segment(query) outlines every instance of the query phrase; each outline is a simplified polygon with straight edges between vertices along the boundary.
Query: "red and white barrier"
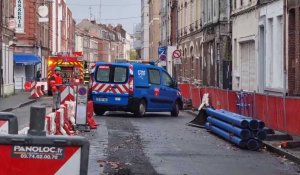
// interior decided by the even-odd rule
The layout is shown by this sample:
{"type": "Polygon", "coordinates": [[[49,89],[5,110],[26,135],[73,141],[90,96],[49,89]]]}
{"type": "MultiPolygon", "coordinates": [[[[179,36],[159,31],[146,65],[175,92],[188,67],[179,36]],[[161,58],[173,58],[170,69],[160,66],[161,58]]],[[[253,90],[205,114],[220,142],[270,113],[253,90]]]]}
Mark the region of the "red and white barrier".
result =
{"type": "MultiPolygon", "coordinates": [[[[65,101],[65,103],[61,105],[59,109],[55,112],[46,115],[45,124],[45,129],[48,135],[75,135],[75,124],[76,126],[75,120],[76,106],[76,102],[72,101],[65,101]]],[[[96,129],[98,125],[95,121],[94,118],[93,101],[88,101],[87,108],[87,114],[86,122],[90,127],[92,129],[96,129]]]]}
{"type": "Polygon", "coordinates": [[[55,135],[56,133],[56,122],[55,124],[56,113],[52,112],[53,113],[48,114],[45,119],[46,120],[45,123],[45,131],[46,131],[48,135],[55,135]]]}
{"type": "Polygon", "coordinates": [[[64,104],[60,106],[60,110],[61,108],[64,112],[63,113],[63,129],[65,130],[68,135],[74,135],[74,134],[73,128],[68,118],[68,105],[64,104]]]}
{"type": "Polygon", "coordinates": [[[73,126],[75,126],[76,122],[75,124],[75,111],[76,103],[73,101],[67,101],[64,103],[68,105],[68,118],[72,125],[73,126]]]}
{"type": "Polygon", "coordinates": [[[66,86],[62,86],[60,87],[61,99],[61,104],[65,103],[67,101],[75,101],[75,90],[76,86],[70,85],[66,86]]]}
{"type": "Polygon", "coordinates": [[[31,97],[29,98],[35,99],[40,97],[46,94],[46,92],[45,92],[47,89],[47,82],[38,82],[34,81],[33,83],[32,81],[30,92],[31,90],[31,97]]]}
{"type": "Polygon", "coordinates": [[[10,133],[8,132],[9,130],[9,122],[8,121],[0,120],[0,134],[6,134],[10,133]]]}
{"type": "Polygon", "coordinates": [[[87,112],[87,122],[91,129],[95,129],[97,128],[97,124],[94,119],[93,117],[94,117],[93,101],[88,101],[87,112]]]}

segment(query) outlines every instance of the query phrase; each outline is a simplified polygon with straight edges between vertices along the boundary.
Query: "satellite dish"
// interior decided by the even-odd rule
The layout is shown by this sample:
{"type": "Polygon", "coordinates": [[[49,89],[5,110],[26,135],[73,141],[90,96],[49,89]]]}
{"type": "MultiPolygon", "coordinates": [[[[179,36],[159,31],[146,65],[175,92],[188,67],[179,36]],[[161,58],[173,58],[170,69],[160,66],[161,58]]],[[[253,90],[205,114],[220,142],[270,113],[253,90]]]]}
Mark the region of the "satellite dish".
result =
{"type": "Polygon", "coordinates": [[[44,6],[40,6],[38,9],[38,13],[42,18],[43,16],[43,18],[48,16],[49,11],[47,6],[43,5],[44,6]]]}

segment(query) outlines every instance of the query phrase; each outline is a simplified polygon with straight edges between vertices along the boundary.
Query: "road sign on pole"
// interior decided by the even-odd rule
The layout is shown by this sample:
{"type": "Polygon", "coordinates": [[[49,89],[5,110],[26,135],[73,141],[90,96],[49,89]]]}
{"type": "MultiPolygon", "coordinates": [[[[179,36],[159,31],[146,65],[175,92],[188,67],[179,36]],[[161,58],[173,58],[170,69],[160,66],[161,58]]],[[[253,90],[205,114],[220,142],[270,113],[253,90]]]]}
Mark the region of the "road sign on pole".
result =
{"type": "Polygon", "coordinates": [[[179,50],[175,50],[172,55],[173,55],[173,59],[176,59],[181,57],[181,51],[179,50]]]}

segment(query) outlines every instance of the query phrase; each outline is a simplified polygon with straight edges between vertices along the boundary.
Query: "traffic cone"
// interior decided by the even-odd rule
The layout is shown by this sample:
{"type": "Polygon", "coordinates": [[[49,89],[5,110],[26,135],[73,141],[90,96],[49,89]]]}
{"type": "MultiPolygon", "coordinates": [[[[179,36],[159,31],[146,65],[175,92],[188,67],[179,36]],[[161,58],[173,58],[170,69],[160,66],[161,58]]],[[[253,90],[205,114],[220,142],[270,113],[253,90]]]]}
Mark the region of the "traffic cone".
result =
{"type": "Polygon", "coordinates": [[[91,129],[95,129],[97,128],[97,124],[94,119],[93,117],[94,115],[93,110],[94,112],[93,105],[93,101],[88,101],[87,110],[87,122],[89,125],[91,129]]]}

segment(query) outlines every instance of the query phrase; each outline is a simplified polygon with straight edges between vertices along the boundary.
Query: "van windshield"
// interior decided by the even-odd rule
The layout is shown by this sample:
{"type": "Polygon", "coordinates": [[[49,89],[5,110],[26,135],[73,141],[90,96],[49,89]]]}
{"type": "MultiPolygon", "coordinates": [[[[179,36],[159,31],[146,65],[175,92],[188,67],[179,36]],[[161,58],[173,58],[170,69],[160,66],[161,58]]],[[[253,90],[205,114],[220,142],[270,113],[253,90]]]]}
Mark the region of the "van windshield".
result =
{"type": "Polygon", "coordinates": [[[127,67],[117,66],[99,66],[97,71],[96,78],[95,76],[96,81],[100,82],[109,83],[125,83],[127,80],[128,73],[127,69],[128,69],[127,67]]]}

